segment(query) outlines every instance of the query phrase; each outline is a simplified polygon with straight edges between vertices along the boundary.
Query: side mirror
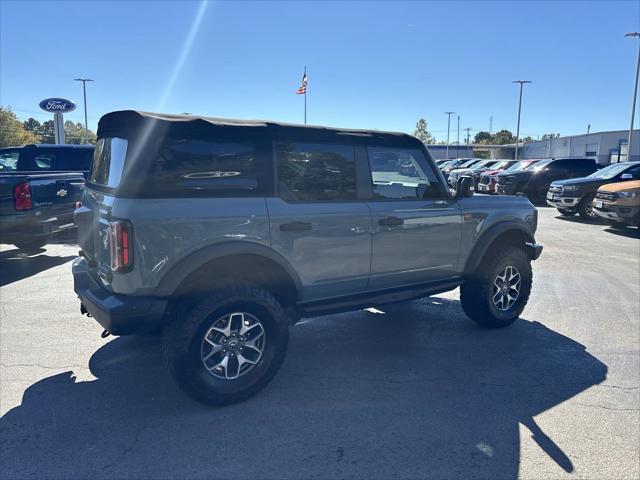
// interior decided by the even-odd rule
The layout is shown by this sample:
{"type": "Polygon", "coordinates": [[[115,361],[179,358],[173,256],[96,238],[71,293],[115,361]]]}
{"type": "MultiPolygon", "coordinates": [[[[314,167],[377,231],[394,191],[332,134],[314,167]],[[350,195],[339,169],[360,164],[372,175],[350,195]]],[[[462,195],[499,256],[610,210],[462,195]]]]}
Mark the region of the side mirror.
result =
{"type": "Polygon", "coordinates": [[[458,181],[456,189],[456,198],[461,198],[472,197],[474,194],[474,182],[472,177],[466,176],[462,176],[458,181]]]}
{"type": "Polygon", "coordinates": [[[621,175],[621,179],[624,180],[633,180],[633,175],[628,173],[625,173],[621,175]]]}

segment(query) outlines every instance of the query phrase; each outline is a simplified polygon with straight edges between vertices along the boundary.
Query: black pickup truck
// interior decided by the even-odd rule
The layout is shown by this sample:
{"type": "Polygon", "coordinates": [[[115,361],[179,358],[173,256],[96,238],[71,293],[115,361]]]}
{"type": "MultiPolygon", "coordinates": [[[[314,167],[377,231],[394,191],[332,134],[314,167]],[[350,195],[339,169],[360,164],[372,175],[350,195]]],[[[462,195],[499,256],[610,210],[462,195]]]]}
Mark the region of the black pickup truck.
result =
{"type": "Polygon", "coordinates": [[[0,149],[0,243],[12,244],[26,252],[33,252],[45,245],[53,234],[74,227],[73,214],[76,202],[80,200],[80,193],[93,156],[94,147],[90,145],[43,145],[4,148],[0,149]]]}

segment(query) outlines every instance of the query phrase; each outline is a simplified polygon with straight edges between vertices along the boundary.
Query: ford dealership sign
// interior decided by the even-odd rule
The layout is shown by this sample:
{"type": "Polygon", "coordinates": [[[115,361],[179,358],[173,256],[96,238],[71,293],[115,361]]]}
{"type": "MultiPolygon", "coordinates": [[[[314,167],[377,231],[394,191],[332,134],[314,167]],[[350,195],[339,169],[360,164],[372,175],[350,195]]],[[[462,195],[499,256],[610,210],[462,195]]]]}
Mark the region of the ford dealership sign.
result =
{"type": "Polygon", "coordinates": [[[64,113],[73,111],[76,107],[75,103],[69,100],[60,98],[51,98],[43,100],[39,104],[40,108],[50,113],[64,113]]]}

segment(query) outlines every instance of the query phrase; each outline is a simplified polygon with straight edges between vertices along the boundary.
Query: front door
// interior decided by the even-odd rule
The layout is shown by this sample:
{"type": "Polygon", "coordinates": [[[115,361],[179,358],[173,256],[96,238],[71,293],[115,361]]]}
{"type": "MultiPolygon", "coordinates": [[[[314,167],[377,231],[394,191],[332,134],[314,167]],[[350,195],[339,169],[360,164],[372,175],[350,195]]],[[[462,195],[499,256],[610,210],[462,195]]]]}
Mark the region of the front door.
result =
{"type": "Polygon", "coordinates": [[[461,241],[461,211],[455,200],[450,197],[421,150],[368,146],[367,151],[371,173],[373,198],[368,202],[372,213],[373,239],[371,272],[368,290],[374,290],[447,279],[457,276],[460,270],[458,266],[461,241]]]}

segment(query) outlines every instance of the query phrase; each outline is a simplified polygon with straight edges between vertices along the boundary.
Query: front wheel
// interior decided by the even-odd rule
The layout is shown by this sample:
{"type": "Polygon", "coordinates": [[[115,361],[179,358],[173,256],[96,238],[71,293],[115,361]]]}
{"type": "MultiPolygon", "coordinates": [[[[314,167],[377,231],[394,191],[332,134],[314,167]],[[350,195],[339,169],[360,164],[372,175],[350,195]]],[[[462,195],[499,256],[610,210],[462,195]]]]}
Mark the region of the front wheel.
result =
{"type": "Polygon", "coordinates": [[[596,220],[598,217],[593,208],[593,202],[595,198],[595,194],[587,194],[581,201],[578,207],[578,213],[583,219],[591,221],[596,220]]]}
{"type": "Polygon", "coordinates": [[[18,249],[26,253],[35,253],[42,249],[42,247],[46,245],[47,241],[46,239],[37,239],[33,240],[24,240],[13,243],[18,249]]]}
{"type": "Polygon", "coordinates": [[[560,214],[564,216],[574,216],[576,213],[576,211],[571,209],[567,209],[559,208],[557,209],[560,214]]]}
{"type": "Polygon", "coordinates": [[[489,257],[478,267],[478,271],[467,281],[461,286],[460,295],[463,310],[471,320],[486,328],[498,328],[508,326],[518,318],[524,309],[530,294],[532,283],[532,273],[530,260],[522,249],[515,247],[508,247],[496,254],[489,257]]]}
{"type": "Polygon", "coordinates": [[[607,223],[612,227],[610,228],[619,229],[625,229],[628,227],[627,226],[624,222],[613,220],[607,220],[607,223]]]}
{"type": "Polygon", "coordinates": [[[265,387],[278,371],[284,359],[288,344],[288,316],[273,295],[255,286],[239,285],[220,290],[199,301],[187,301],[176,309],[176,314],[163,330],[163,351],[168,369],[179,387],[195,400],[211,405],[226,405],[246,400],[265,387]]]}

